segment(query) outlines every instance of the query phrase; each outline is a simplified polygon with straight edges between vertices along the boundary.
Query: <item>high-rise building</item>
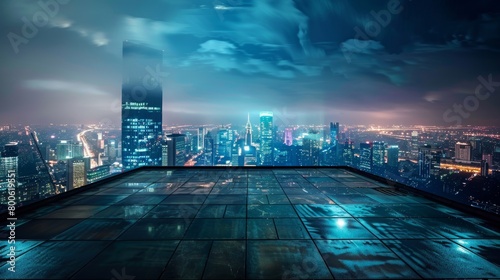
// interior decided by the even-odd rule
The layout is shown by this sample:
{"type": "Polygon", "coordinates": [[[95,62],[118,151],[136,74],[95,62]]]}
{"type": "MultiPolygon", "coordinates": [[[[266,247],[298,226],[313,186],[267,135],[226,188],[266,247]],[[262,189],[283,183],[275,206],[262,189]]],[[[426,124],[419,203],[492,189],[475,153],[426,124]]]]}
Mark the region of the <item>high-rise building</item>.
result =
{"type": "Polygon", "coordinates": [[[482,160],[484,160],[489,164],[487,165],[492,166],[493,162],[493,158],[492,154],[483,154],[482,156],[482,160]]]}
{"type": "Polygon", "coordinates": [[[305,166],[320,166],[321,139],[320,134],[316,131],[312,131],[305,135],[303,140],[302,151],[302,164],[305,166]]]}
{"type": "Polygon", "coordinates": [[[465,143],[457,142],[455,145],[455,160],[462,161],[466,161],[470,162],[472,158],[472,148],[471,144],[467,143],[465,143]]]}
{"type": "Polygon", "coordinates": [[[110,175],[110,166],[108,165],[103,165],[88,170],[87,173],[87,183],[91,183],[96,182],[110,175]]]}
{"type": "Polygon", "coordinates": [[[489,174],[489,165],[487,161],[485,160],[481,160],[481,168],[480,170],[481,176],[488,176],[489,174]]]}
{"type": "Polygon", "coordinates": [[[337,121],[336,123],[330,122],[330,145],[335,146],[337,146],[339,139],[339,135],[340,133],[339,128],[340,130],[339,124],[337,121]]]}
{"type": "Polygon", "coordinates": [[[364,143],[360,143],[360,169],[364,171],[368,171],[368,172],[372,170],[373,157],[372,150],[372,143],[368,142],[364,143]]]}
{"type": "Polygon", "coordinates": [[[202,127],[198,128],[198,146],[198,151],[200,151],[204,149],[205,139],[204,141],[205,137],[206,131],[205,133],[205,128],[202,127]]]}
{"type": "Polygon", "coordinates": [[[182,134],[171,134],[167,136],[166,140],[168,148],[168,156],[167,154],[168,162],[168,166],[184,166],[186,159],[186,140],[185,142],[186,135],[182,134]]]}
{"type": "Polygon", "coordinates": [[[440,164],[442,155],[442,151],[430,145],[426,144],[419,148],[419,158],[418,162],[419,166],[419,177],[423,178],[439,179],[440,164]]]}
{"type": "Polygon", "coordinates": [[[259,165],[264,166],[272,166],[274,161],[273,134],[273,128],[274,130],[273,121],[273,112],[260,112],[260,146],[259,161],[259,165]]]}
{"type": "Polygon", "coordinates": [[[214,163],[215,159],[214,142],[210,132],[207,132],[206,136],[204,138],[205,143],[204,144],[204,155],[205,165],[208,166],[214,166],[215,162],[214,163]]]}
{"type": "Polygon", "coordinates": [[[416,159],[418,159],[419,143],[419,135],[417,131],[412,131],[411,136],[411,143],[410,154],[411,158],[416,159]]]}
{"type": "Polygon", "coordinates": [[[343,147],[343,163],[348,166],[352,166],[353,164],[353,156],[354,144],[352,141],[346,140],[343,147]]]}
{"type": "Polygon", "coordinates": [[[245,141],[244,145],[249,146],[253,145],[252,144],[252,126],[251,126],[249,114],[248,114],[247,118],[246,129],[245,137],[245,141]]]}
{"type": "Polygon", "coordinates": [[[56,158],[58,161],[65,160],[72,158],[72,151],[71,144],[69,141],[65,140],[61,140],[56,146],[56,158]]]}
{"type": "Polygon", "coordinates": [[[285,128],[284,135],[284,144],[288,146],[291,146],[293,143],[293,129],[291,128],[285,128]]]}
{"type": "Polygon", "coordinates": [[[372,153],[373,162],[372,167],[378,171],[380,172],[384,168],[385,160],[385,144],[384,142],[374,141],[372,147],[373,150],[372,153]]]}
{"type": "Polygon", "coordinates": [[[227,157],[229,153],[228,153],[227,149],[229,138],[229,133],[227,129],[220,129],[217,134],[216,140],[216,144],[217,156],[220,157],[227,157]]]}
{"type": "Polygon", "coordinates": [[[397,145],[389,145],[387,149],[387,165],[390,170],[395,171],[398,169],[399,155],[399,146],[397,145]]]}
{"type": "Polygon", "coordinates": [[[19,172],[19,150],[18,143],[12,142],[5,145],[0,158],[0,182],[7,182],[8,176],[12,171],[16,178],[16,182],[18,182],[19,172]]]}
{"type": "Polygon", "coordinates": [[[162,84],[160,79],[154,75],[157,69],[161,67],[163,60],[163,52],[143,45],[125,41],[123,45],[123,63],[124,67],[123,75],[122,98],[122,158],[123,168],[127,170],[143,166],[157,166],[161,165],[162,107],[162,84]]]}
{"type": "Polygon", "coordinates": [[[67,163],[68,167],[67,190],[70,190],[81,187],[87,184],[87,173],[90,168],[90,158],[70,158],[67,163]]]}

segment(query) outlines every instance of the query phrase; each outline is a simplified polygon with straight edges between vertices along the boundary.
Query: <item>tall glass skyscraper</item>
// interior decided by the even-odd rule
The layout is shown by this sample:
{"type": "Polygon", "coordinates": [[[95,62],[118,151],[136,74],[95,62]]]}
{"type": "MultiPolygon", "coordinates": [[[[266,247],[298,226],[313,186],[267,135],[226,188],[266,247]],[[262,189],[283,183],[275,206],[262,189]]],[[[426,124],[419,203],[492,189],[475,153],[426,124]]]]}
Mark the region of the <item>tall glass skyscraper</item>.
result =
{"type": "Polygon", "coordinates": [[[127,170],[143,166],[160,166],[162,162],[161,138],[162,136],[162,83],[158,76],[158,69],[160,69],[163,61],[163,52],[144,45],[128,41],[125,41],[123,45],[123,75],[122,98],[122,158],[123,168],[127,170]]]}
{"type": "Polygon", "coordinates": [[[260,115],[260,141],[261,139],[260,148],[259,161],[259,165],[264,166],[272,166],[274,161],[273,152],[273,112],[261,112],[260,115]]]}
{"type": "Polygon", "coordinates": [[[332,146],[336,146],[338,144],[339,138],[339,124],[337,121],[336,123],[330,122],[330,143],[332,146]]]}

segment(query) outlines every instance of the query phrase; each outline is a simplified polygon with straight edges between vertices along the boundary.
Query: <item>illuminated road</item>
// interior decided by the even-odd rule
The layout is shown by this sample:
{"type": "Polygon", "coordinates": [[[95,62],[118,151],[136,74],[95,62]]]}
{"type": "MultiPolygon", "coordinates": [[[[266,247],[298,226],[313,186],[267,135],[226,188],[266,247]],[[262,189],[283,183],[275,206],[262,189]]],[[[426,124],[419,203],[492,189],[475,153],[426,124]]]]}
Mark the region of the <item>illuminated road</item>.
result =
{"type": "Polygon", "coordinates": [[[90,167],[93,168],[99,166],[98,161],[97,163],[96,157],[94,153],[91,149],[91,146],[85,136],[85,133],[93,131],[94,130],[88,129],[90,130],[85,130],[79,133],[77,136],[78,141],[79,141],[83,144],[84,152],[84,157],[89,157],[91,158],[90,163],[90,167]]]}
{"type": "MultiPolygon", "coordinates": [[[[440,164],[441,169],[445,169],[458,170],[464,172],[474,173],[478,174],[481,172],[481,168],[479,167],[470,166],[457,164],[443,163],[440,164]]],[[[489,169],[490,174],[492,170],[493,169],[489,169]]]]}

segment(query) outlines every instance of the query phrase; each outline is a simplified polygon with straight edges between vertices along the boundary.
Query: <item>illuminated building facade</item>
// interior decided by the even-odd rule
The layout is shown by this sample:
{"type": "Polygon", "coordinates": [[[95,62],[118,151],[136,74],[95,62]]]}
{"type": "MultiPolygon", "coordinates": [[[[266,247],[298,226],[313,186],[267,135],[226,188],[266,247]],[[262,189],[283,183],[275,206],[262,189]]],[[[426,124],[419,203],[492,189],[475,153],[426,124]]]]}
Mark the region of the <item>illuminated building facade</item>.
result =
{"type": "Polygon", "coordinates": [[[264,166],[272,166],[274,159],[273,154],[274,156],[273,141],[273,112],[260,112],[260,146],[259,161],[259,165],[264,166]]]}
{"type": "Polygon", "coordinates": [[[162,88],[161,81],[154,75],[154,71],[162,65],[163,56],[163,52],[138,44],[125,41],[123,45],[123,61],[124,65],[122,95],[122,158],[123,168],[127,170],[143,166],[160,166],[162,161],[161,153],[162,120],[162,88]]]}

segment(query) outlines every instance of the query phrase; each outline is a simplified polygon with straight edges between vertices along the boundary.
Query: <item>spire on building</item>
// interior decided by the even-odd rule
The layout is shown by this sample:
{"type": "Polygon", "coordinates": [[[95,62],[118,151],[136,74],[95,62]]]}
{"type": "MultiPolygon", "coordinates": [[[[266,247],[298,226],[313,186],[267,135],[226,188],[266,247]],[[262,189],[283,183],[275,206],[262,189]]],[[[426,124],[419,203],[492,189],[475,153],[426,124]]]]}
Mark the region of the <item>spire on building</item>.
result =
{"type": "Polygon", "coordinates": [[[246,146],[250,146],[252,143],[252,130],[250,120],[249,114],[248,112],[246,128],[245,143],[246,146]]]}

